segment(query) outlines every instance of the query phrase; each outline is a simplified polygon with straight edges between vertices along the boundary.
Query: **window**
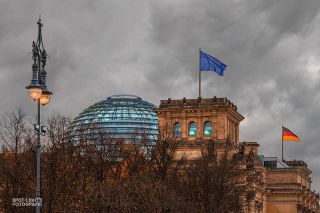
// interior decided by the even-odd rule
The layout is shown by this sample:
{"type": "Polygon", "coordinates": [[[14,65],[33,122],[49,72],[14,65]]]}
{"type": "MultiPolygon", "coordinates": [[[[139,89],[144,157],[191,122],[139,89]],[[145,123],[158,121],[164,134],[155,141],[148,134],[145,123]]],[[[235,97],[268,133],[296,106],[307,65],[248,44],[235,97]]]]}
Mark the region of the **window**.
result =
{"type": "Polygon", "coordinates": [[[212,134],[212,123],[210,121],[206,121],[204,124],[203,128],[204,130],[203,129],[204,133],[204,136],[211,136],[212,134]]]}
{"type": "Polygon", "coordinates": [[[190,122],[189,125],[189,136],[196,136],[197,132],[197,130],[196,123],[194,122],[190,122]]]}
{"type": "Polygon", "coordinates": [[[175,138],[176,137],[181,137],[181,123],[177,122],[176,124],[175,122],[173,129],[175,138]]]}

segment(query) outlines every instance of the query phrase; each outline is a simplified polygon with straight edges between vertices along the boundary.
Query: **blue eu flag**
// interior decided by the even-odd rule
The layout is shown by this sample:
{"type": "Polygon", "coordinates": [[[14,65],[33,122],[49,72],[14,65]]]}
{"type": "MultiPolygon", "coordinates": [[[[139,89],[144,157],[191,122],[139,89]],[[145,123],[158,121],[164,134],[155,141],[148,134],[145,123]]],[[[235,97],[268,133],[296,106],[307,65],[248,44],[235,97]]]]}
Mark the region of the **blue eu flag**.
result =
{"type": "Polygon", "coordinates": [[[214,57],[209,55],[205,53],[200,50],[200,71],[213,71],[217,73],[218,75],[223,76],[224,74],[224,70],[226,69],[227,65],[222,62],[214,57]]]}

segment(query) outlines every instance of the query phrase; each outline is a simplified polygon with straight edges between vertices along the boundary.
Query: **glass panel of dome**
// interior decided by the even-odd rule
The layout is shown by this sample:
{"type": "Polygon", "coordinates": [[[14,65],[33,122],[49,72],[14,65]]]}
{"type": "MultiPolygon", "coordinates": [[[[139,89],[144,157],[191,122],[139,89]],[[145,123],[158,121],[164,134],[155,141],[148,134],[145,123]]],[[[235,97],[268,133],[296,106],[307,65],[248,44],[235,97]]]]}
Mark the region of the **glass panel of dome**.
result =
{"type": "Polygon", "coordinates": [[[107,117],[105,117],[101,119],[103,120],[101,121],[106,121],[111,120],[107,117]]]}
{"type": "Polygon", "coordinates": [[[197,131],[196,124],[195,122],[190,122],[189,125],[189,136],[196,136],[197,131]]]}

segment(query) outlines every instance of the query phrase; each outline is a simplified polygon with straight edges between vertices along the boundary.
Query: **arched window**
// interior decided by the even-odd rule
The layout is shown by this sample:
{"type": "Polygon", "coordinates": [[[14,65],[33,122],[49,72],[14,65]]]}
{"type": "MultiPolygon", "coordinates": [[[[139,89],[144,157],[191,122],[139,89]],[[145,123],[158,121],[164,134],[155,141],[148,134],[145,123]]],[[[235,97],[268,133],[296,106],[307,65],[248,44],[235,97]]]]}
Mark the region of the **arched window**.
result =
{"type": "Polygon", "coordinates": [[[190,122],[189,125],[189,136],[196,136],[197,132],[197,130],[196,123],[194,122],[190,122]]]}
{"type": "Polygon", "coordinates": [[[177,137],[181,137],[181,123],[177,122],[174,124],[173,130],[174,132],[174,136],[177,137]]]}
{"type": "Polygon", "coordinates": [[[212,123],[210,121],[206,121],[203,126],[203,130],[204,136],[211,136],[212,134],[212,123]]]}

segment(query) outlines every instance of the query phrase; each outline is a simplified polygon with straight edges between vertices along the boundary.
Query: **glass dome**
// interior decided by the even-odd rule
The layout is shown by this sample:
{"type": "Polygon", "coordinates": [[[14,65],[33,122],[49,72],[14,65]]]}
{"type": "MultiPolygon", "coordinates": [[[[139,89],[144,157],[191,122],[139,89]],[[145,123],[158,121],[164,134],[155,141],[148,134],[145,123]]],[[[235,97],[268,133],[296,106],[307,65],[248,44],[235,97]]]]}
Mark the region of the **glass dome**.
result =
{"type": "Polygon", "coordinates": [[[145,139],[150,140],[156,140],[158,136],[158,118],[154,110],[156,106],[148,102],[141,99],[140,97],[131,95],[113,95],[104,100],[96,103],[87,108],[75,118],[72,125],[73,139],[78,140],[76,139],[84,138],[91,141],[97,141],[102,134],[104,139],[122,139],[125,141],[133,141],[145,139]]]}

